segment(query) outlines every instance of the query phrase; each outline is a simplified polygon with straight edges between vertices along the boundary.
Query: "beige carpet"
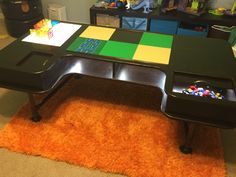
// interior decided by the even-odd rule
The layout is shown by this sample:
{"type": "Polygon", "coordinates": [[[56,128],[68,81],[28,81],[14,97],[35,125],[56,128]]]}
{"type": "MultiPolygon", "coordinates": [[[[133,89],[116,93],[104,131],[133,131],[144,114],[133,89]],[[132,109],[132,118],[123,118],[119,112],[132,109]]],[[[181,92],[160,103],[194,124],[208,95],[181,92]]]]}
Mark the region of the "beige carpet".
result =
{"type": "Polygon", "coordinates": [[[6,30],[5,25],[3,19],[0,19],[0,49],[4,48],[6,46],[11,43],[11,42],[15,40],[13,37],[9,36],[6,30]]]}

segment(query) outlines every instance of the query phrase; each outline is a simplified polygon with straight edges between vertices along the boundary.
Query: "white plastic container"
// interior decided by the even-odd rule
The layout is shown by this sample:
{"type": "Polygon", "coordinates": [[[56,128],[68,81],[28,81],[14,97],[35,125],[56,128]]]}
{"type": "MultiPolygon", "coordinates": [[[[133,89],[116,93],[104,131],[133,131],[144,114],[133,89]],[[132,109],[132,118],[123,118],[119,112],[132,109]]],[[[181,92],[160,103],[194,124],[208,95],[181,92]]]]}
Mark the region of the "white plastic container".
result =
{"type": "Polygon", "coordinates": [[[62,5],[58,4],[48,4],[48,18],[54,20],[66,21],[67,19],[66,11],[66,7],[62,5]]]}

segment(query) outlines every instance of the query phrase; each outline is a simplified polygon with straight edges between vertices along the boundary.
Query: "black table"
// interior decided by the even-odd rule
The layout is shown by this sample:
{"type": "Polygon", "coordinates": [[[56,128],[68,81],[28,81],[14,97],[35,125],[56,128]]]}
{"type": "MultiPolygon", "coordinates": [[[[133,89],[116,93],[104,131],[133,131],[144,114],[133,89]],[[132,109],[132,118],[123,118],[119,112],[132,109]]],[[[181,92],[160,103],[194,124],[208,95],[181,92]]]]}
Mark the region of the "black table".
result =
{"type": "MultiPolygon", "coordinates": [[[[169,117],[181,120],[185,122],[197,123],[224,128],[234,128],[236,125],[236,97],[235,93],[236,89],[236,60],[229,44],[225,41],[217,39],[187,37],[185,36],[173,36],[173,42],[169,64],[165,65],[156,63],[151,63],[139,61],[130,61],[112,57],[97,55],[92,55],[81,53],[74,53],[67,50],[68,46],[86,29],[88,25],[82,25],[82,27],[60,47],[56,47],[25,42],[21,42],[25,36],[18,39],[7,47],[0,51],[0,86],[11,89],[28,92],[33,115],[31,120],[35,121],[39,121],[41,117],[38,110],[43,103],[53,95],[53,94],[66,79],[69,75],[89,76],[120,81],[122,81],[154,87],[161,90],[163,94],[161,106],[161,111],[169,117]],[[221,100],[195,96],[186,95],[181,92],[181,90],[196,81],[201,81],[211,86],[224,89],[225,99],[221,100]],[[33,94],[43,93],[45,92],[50,93],[39,103],[35,103],[33,94]]],[[[192,126],[187,126],[188,134],[185,145],[182,149],[185,152],[189,152],[188,145],[190,141],[192,132],[192,126]]],[[[134,33],[143,33],[135,31],[128,31],[134,33]]],[[[125,31],[127,30],[119,29],[125,31]]]]}

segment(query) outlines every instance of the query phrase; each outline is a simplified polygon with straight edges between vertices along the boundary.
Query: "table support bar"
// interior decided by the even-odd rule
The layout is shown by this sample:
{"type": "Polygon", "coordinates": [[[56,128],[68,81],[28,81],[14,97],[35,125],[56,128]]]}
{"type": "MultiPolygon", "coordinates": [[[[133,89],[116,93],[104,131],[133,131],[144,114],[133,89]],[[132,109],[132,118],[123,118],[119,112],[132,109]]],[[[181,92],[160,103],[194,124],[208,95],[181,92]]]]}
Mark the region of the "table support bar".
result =
{"type": "Polygon", "coordinates": [[[183,124],[184,122],[184,129],[185,137],[184,144],[180,146],[180,151],[185,154],[189,154],[192,153],[192,146],[191,148],[193,138],[196,130],[196,124],[184,121],[183,124]]]}

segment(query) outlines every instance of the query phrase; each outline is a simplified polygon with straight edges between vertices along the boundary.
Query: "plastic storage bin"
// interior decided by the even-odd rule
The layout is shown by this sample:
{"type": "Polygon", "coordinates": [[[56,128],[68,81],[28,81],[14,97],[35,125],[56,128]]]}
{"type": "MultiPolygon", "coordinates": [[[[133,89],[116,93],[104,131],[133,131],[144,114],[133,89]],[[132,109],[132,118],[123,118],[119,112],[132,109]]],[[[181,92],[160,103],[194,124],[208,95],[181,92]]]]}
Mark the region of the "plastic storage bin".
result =
{"type": "Polygon", "coordinates": [[[13,20],[5,18],[6,30],[7,28],[8,33],[12,36],[17,38],[18,37],[22,36],[23,34],[28,32],[30,28],[32,28],[34,24],[35,24],[42,19],[43,19],[43,16],[38,16],[40,17],[34,18],[31,20],[13,20]]]}
{"type": "Polygon", "coordinates": [[[146,18],[142,18],[126,17],[122,17],[122,28],[127,29],[143,30],[146,31],[147,29],[147,20],[146,18]]]}
{"type": "Polygon", "coordinates": [[[150,26],[150,31],[153,32],[157,32],[167,34],[176,34],[179,22],[174,20],[161,20],[151,19],[150,26]]]}
{"type": "Polygon", "coordinates": [[[180,35],[196,36],[197,37],[207,37],[208,33],[208,25],[200,24],[194,24],[182,22],[182,24],[181,22],[177,31],[177,34],[180,35]]]}
{"type": "Polygon", "coordinates": [[[66,21],[67,19],[66,11],[66,7],[60,4],[56,4],[52,3],[53,4],[48,4],[48,15],[49,19],[55,20],[66,21]]]}
{"type": "Polygon", "coordinates": [[[17,38],[28,32],[29,29],[33,27],[33,25],[42,19],[43,19],[42,7],[41,0],[26,0],[22,1],[16,0],[3,0],[1,6],[2,11],[5,18],[6,29],[10,35],[17,38]]]}
{"type": "MultiPolygon", "coordinates": [[[[23,1],[11,0],[3,0],[1,6],[3,14],[5,17],[11,20],[27,20],[35,18],[37,18],[40,16],[42,16],[42,5],[40,0],[27,0],[23,1]]],[[[0,2],[1,4],[1,0],[0,2]]]]}

